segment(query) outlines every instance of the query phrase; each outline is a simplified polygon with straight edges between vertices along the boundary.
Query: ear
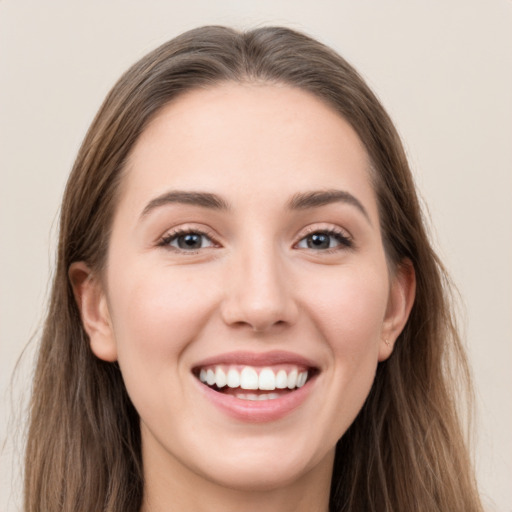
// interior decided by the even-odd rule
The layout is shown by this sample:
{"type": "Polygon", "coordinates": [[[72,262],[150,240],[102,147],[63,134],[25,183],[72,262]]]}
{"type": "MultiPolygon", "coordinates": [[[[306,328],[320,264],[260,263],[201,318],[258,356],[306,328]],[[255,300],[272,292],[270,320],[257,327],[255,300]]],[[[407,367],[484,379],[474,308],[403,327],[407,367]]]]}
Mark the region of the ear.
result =
{"type": "Polygon", "coordinates": [[[391,354],[396,340],[405,326],[414,302],[416,287],[416,280],[414,268],[410,260],[407,259],[398,264],[395,272],[391,279],[390,289],[386,314],[383,322],[381,336],[381,343],[379,349],[379,361],[385,361],[391,354]]]}
{"type": "Polygon", "coordinates": [[[80,313],[83,325],[89,337],[91,350],[97,357],[105,361],[113,362],[117,360],[117,349],[105,292],[99,276],[93,273],[87,265],[83,262],[75,262],[70,266],[68,274],[80,313]]]}

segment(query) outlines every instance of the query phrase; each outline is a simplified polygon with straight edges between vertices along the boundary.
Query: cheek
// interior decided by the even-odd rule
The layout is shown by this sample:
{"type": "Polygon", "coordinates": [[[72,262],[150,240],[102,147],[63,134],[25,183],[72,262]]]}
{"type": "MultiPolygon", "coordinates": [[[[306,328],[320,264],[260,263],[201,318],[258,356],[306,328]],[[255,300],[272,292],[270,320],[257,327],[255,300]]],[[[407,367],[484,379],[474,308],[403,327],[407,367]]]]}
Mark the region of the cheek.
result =
{"type": "Polygon", "coordinates": [[[387,274],[380,271],[379,267],[374,269],[365,267],[364,271],[353,268],[347,268],[337,276],[319,283],[318,292],[322,284],[322,293],[317,293],[311,302],[309,310],[330,354],[331,365],[324,377],[332,391],[324,405],[327,423],[331,423],[333,439],[337,440],[346,431],[357,415],[364,403],[373,383],[378,362],[381,329],[387,305],[388,287],[387,274]]]}
{"type": "Polygon", "coordinates": [[[378,347],[381,329],[387,307],[388,291],[389,286],[386,272],[378,268],[366,267],[362,270],[355,267],[347,267],[340,271],[334,276],[326,276],[318,285],[317,291],[309,305],[310,310],[325,338],[334,352],[343,352],[355,354],[367,352],[370,347],[378,347]]]}
{"type": "Polygon", "coordinates": [[[183,353],[191,342],[195,339],[210,315],[214,301],[210,291],[201,288],[184,274],[181,278],[178,273],[165,269],[158,272],[146,268],[132,271],[128,275],[144,277],[126,279],[120,272],[111,274],[109,299],[112,323],[117,347],[118,359],[128,391],[135,403],[138,395],[154,396],[156,404],[160,398],[165,404],[170,393],[178,393],[181,385],[180,375],[184,366],[179,364],[183,353]]]}
{"type": "Polygon", "coordinates": [[[157,273],[136,271],[132,275],[144,276],[143,278],[124,280],[123,285],[115,284],[110,288],[115,291],[109,298],[111,314],[119,350],[140,350],[149,357],[152,353],[158,358],[158,353],[168,351],[179,351],[200,327],[202,318],[209,309],[208,290],[201,289],[192,280],[167,271],[157,273]]]}

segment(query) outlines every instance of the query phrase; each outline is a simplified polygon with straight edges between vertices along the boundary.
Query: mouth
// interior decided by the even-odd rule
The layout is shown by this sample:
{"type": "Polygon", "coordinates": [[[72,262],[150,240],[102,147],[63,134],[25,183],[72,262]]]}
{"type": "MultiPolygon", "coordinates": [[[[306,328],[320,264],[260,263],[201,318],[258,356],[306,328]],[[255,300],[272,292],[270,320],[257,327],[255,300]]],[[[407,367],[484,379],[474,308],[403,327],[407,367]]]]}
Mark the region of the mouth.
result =
{"type": "Polygon", "coordinates": [[[200,382],[212,390],[222,394],[231,396],[240,400],[257,401],[275,400],[295,392],[304,386],[319,372],[315,367],[300,364],[277,364],[264,366],[231,364],[224,364],[216,364],[202,365],[193,369],[193,373],[200,382]]]}
{"type": "Polygon", "coordinates": [[[321,372],[320,367],[310,360],[291,352],[277,350],[264,353],[244,352],[238,351],[215,356],[204,360],[192,368],[192,374],[203,397],[217,409],[238,421],[253,423],[273,422],[284,418],[307,403],[312,402],[308,398],[316,387],[316,381],[321,372]]]}

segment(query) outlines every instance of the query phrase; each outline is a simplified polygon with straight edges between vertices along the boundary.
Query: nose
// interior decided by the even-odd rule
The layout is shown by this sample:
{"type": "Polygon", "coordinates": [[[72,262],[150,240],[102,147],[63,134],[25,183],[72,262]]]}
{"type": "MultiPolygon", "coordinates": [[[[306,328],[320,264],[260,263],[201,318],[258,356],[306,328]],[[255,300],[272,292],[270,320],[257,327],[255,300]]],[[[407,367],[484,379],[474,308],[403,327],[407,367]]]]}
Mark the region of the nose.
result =
{"type": "Polygon", "coordinates": [[[246,326],[256,332],[263,332],[268,331],[277,326],[291,325],[296,322],[299,314],[297,303],[293,294],[293,283],[287,270],[285,262],[280,258],[276,249],[272,247],[260,248],[238,255],[231,263],[224,289],[225,294],[221,309],[222,318],[226,324],[237,327],[246,326]]]}

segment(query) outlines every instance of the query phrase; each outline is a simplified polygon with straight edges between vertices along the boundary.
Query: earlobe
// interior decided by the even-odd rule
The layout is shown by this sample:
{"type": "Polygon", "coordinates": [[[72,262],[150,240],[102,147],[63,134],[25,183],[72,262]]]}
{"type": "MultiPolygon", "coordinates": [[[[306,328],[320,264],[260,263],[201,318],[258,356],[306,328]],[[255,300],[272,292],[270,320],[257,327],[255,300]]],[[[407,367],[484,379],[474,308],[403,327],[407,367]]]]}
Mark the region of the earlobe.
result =
{"type": "Polygon", "coordinates": [[[80,311],[82,322],[90,340],[90,346],[93,353],[99,358],[109,362],[113,362],[117,360],[117,349],[109,311],[106,296],[101,282],[97,275],[94,274],[84,262],[75,262],[70,266],[68,274],[72,287],[76,302],[80,311]]]}
{"type": "Polygon", "coordinates": [[[411,261],[407,259],[399,264],[392,278],[387,308],[381,334],[382,342],[379,348],[379,361],[385,361],[391,354],[396,340],[404,328],[409,317],[415,299],[416,283],[415,271],[411,261]]]}

